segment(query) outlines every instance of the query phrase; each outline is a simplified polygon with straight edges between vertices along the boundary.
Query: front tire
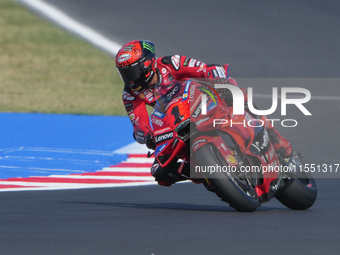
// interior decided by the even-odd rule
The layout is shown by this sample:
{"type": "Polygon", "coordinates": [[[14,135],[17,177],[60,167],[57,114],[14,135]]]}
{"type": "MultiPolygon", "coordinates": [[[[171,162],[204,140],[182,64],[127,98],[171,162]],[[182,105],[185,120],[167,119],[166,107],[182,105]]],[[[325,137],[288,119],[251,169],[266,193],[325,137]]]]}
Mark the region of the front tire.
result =
{"type": "Polygon", "coordinates": [[[315,181],[312,176],[309,172],[299,172],[296,178],[294,178],[287,180],[286,187],[281,193],[276,196],[276,197],[282,204],[291,209],[296,210],[305,210],[311,207],[314,203],[316,199],[317,195],[317,189],[315,181]]]}
{"type": "MultiPolygon", "coordinates": [[[[229,203],[231,207],[235,208],[238,212],[252,212],[256,210],[259,206],[259,202],[257,194],[251,180],[246,178],[238,178],[236,175],[228,174],[224,172],[216,172],[212,173],[206,173],[205,177],[217,193],[225,202],[229,203]]],[[[222,167],[228,165],[221,155],[215,148],[215,147],[209,144],[206,144],[196,151],[194,155],[195,160],[199,166],[214,166],[218,165],[222,167]]]]}

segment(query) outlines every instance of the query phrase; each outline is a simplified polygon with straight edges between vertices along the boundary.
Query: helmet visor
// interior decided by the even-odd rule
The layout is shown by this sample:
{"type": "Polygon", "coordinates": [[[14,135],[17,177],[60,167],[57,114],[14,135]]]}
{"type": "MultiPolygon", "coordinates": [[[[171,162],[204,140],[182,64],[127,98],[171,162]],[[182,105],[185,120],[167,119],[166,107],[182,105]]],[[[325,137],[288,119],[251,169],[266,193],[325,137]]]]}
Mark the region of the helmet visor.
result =
{"type": "Polygon", "coordinates": [[[118,70],[122,79],[126,84],[130,84],[130,83],[135,81],[141,77],[141,75],[139,63],[138,63],[133,64],[133,65],[125,67],[119,67],[118,70]]]}

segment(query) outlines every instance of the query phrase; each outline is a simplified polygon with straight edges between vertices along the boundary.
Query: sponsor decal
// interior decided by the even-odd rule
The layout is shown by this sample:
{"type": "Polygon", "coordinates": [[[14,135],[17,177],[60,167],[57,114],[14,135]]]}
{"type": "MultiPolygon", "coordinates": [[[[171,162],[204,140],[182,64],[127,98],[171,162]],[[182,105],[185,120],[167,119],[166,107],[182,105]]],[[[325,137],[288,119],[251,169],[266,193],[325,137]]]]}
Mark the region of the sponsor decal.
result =
{"type": "Polygon", "coordinates": [[[145,98],[144,94],[139,94],[139,96],[142,100],[143,99],[145,98]]]}
{"type": "Polygon", "coordinates": [[[129,115],[133,113],[133,109],[129,110],[127,112],[128,116],[129,115]]]}
{"type": "Polygon", "coordinates": [[[173,131],[167,133],[160,135],[159,135],[155,137],[155,141],[156,143],[160,143],[162,142],[173,138],[173,131]]]}
{"type": "Polygon", "coordinates": [[[150,44],[146,42],[143,42],[143,48],[144,48],[150,51],[154,54],[155,54],[155,50],[154,46],[153,46],[150,44]]]}
{"type": "Polygon", "coordinates": [[[207,121],[211,118],[209,117],[205,117],[207,118],[204,118],[196,122],[196,126],[198,126],[207,121]]]}
{"type": "Polygon", "coordinates": [[[124,105],[126,109],[126,110],[130,110],[133,106],[132,103],[128,103],[124,105]]]}
{"type": "Polygon", "coordinates": [[[150,101],[154,100],[153,99],[153,94],[154,93],[150,92],[146,94],[146,98],[150,101]]]}
{"type": "Polygon", "coordinates": [[[193,114],[191,116],[195,118],[197,118],[201,112],[201,104],[199,104],[199,105],[195,110],[193,114]]]}
{"type": "Polygon", "coordinates": [[[145,133],[144,131],[138,130],[137,131],[135,134],[135,138],[137,142],[141,143],[145,143],[145,136],[144,138],[145,133]]]}
{"type": "Polygon", "coordinates": [[[131,101],[135,100],[135,97],[131,95],[125,91],[123,91],[123,95],[122,96],[123,100],[127,101],[131,101]]]}
{"type": "Polygon", "coordinates": [[[180,57],[179,55],[175,55],[171,57],[172,65],[174,66],[175,70],[176,70],[178,71],[180,67],[180,57]]]}
{"type": "Polygon", "coordinates": [[[194,142],[192,146],[194,150],[195,149],[196,149],[200,143],[207,142],[207,140],[205,139],[198,139],[198,140],[194,142]]]}
{"type": "Polygon", "coordinates": [[[172,129],[169,127],[165,127],[167,128],[164,128],[155,132],[154,131],[154,135],[157,135],[162,134],[172,129]]]}
{"type": "Polygon", "coordinates": [[[131,122],[135,120],[135,115],[133,113],[129,115],[129,118],[131,122]]]}
{"type": "Polygon", "coordinates": [[[190,119],[187,119],[185,120],[178,125],[175,130],[178,132],[178,130],[179,130],[186,126],[190,123],[190,119]]]}
{"type": "Polygon", "coordinates": [[[185,62],[184,60],[183,66],[188,66],[190,59],[191,58],[186,57],[185,62]]]}
{"type": "Polygon", "coordinates": [[[216,69],[218,73],[219,77],[224,78],[226,78],[225,72],[223,68],[216,66],[216,69]]]}
{"type": "Polygon", "coordinates": [[[159,156],[157,155],[160,154],[168,144],[169,143],[166,143],[160,146],[156,147],[155,152],[155,156],[159,156]]]}
{"type": "Polygon", "coordinates": [[[237,165],[237,161],[234,156],[233,156],[229,154],[229,155],[226,156],[226,161],[227,159],[228,164],[233,165],[237,165]]]}
{"type": "Polygon", "coordinates": [[[136,134],[138,135],[136,136],[140,136],[144,137],[145,132],[140,130],[137,130],[136,134]]]}
{"type": "Polygon", "coordinates": [[[207,108],[208,112],[215,108],[217,104],[215,102],[211,102],[208,106],[207,108]]]}
{"type": "Polygon", "coordinates": [[[123,51],[131,52],[135,45],[131,44],[129,45],[128,45],[125,47],[124,47],[123,51]]]}
{"type": "Polygon", "coordinates": [[[194,67],[195,64],[197,60],[193,59],[191,59],[189,63],[189,67],[194,67]]]}
{"type": "Polygon", "coordinates": [[[191,82],[191,80],[188,80],[186,83],[186,84],[183,95],[183,100],[181,101],[185,101],[188,97],[189,90],[191,82]]]}
{"type": "Polygon", "coordinates": [[[189,99],[191,103],[194,99],[194,97],[196,85],[192,85],[191,87],[190,85],[190,92],[189,99]]]}
{"type": "Polygon", "coordinates": [[[190,86],[191,82],[191,80],[188,80],[186,83],[184,93],[188,93],[189,91],[190,86]]]}
{"type": "Polygon", "coordinates": [[[197,145],[198,144],[203,142],[207,142],[207,140],[205,139],[198,139],[198,140],[194,142],[193,146],[197,145]]]}
{"type": "Polygon", "coordinates": [[[170,74],[169,73],[167,81],[164,82],[171,83],[174,79],[174,77],[170,74]]]}
{"type": "Polygon", "coordinates": [[[163,127],[163,121],[160,119],[154,116],[152,116],[151,122],[161,127],[162,125],[163,127]]]}
{"type": "Polygon", "coordinates": [[[119,56],[117,62],[120,63],[124,62],[130,58],[132,56],[130,54],[126,53],[127,54],[123,54],[119,56]]]}
{"type": "Polygon", "coordinates": [[[213,69],[212,72],[214,78],[218,78],[219,76],[216,70],[213,69]]]}
{"type": "Polygon", "coordinates": [[[166,100],[167,102],[171,101],[172,98],[179,92],[180,88],[181,85],[178,82],[170,91],[165,94],[166,100]]]}
{"type": "Polygon", "coordinates": [[[166,68],[162,68],[161,72],[163,73],[161,74],[165,74],[164,75],[168,73],[166,72],[168,72],[166,68]]]}
{"type": "Polygon", "coordinates": [[[197,61],[195,65],[195,67],[199,67],[201,62],[202,61],[197,61]]]}
{"type": "Polygon", "coordinates": [[[152,114],[162,119],[165,117],[165,116],[166,115],[161,112],[155,109],[153,109],[152,112],[152,114]]]}

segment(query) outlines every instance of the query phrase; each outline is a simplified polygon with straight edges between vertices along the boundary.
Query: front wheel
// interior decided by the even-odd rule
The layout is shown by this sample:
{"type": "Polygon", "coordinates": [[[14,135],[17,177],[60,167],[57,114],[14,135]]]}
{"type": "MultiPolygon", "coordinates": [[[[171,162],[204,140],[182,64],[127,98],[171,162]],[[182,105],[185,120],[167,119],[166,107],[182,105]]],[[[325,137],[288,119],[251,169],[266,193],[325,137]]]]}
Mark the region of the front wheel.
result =
{"type": "MultiPolygon", "coordinates": [[[[244,176],[238,176],[235,174],[224,172],[219,172],[215,171],[215,172],[206,173],[205,177],[214,189],[219,196],[232,207],[241,212],[252,212],[256,210],[259,205],[259,201],[252,178],[247,178],[244,176]]],[[[213,145],[208,144],[203,146],[195,152],[194,156],[195,160],[199,166],[219,166],[223,167],[228,165],[221,155],[218,151],[213,145]]]]}
{"type": "Polygon", "coordinates": [[[316,199],[317,195],[317,189],[315,181],[312,176],[309,172],[299,172],[296,177],[291,179],[287,180],[286,187],[281,193],[276,196],[276,197],[282,204],[291,209],[296,210],[305,210],[311,207],[314,203],[316,199]]]}

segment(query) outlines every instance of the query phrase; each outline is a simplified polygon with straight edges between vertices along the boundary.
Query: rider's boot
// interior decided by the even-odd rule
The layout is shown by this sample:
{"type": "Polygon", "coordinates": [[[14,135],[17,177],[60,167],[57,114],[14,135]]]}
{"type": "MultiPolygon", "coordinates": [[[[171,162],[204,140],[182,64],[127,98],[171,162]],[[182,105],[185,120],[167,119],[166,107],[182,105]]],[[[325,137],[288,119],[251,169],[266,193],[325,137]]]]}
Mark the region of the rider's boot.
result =
{"type": "MultiPolygon", "coordinates": [[[[175,183],[181,181],[189,179],[185,177],[178,173],[178,170],[181,164],[181,163],[175,161],[171,163],[166,167],[165,168],[160,166],[159,162],[156,159],[154,163],[151,167],[151,173],[155,178],[159,185],[168,187],[175,183]]],[[[190,169],[189,164],[185,164],[184,168],[186,169],[186,168],[190,169]]]]}

